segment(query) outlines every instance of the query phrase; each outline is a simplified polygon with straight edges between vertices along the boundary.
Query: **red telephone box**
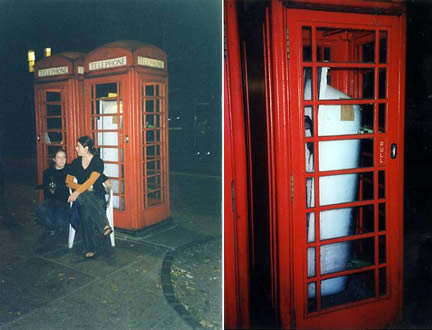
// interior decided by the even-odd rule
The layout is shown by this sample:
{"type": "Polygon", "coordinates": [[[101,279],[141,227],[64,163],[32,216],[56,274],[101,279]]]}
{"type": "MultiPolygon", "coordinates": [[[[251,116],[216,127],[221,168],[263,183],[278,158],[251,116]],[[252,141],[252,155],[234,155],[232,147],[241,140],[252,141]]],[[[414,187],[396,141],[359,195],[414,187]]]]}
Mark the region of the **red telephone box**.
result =
{"type": "Polygon", "coordinates": [[[82,96],[83,90],[84,69],[83,64],[84,54],[75,52],[67,52],[44,58],[38,61],[35,66],[35,104],[37,153],[38,181],[42,183],[42,172],[48,167],[51,160],[56,149],[60,147],[66,150],[67,156],[69,161],[75,157],[75,146],[80,128],[83,124],[82,117],[78,115],[83,106],[83,100],[82,96]]]}
{"type": "MultiPolygon", "coordinates": [[[[266,106],[260,110],[267,113],[267,138],[269,170],[265,173],[254,172],[252,176],[266,176],[268,180],[269,202],[268,220],[272,303],[283,328],[378,328],[390,325],[400,317],[402,308],[403,232],[403,149],[405,62],[405,15],[402,1],[271,0],[256,23],[262,29],[261,33],[263,54],[261,58],[265,72],[261,78],[265,85],[266,106]]],[[[241,7],[240,20],[251,20],[247,10],[249,5],[246,0],[241,7]]],[[[255,78],[249,82],[251,94],[258,85],[255,78]]],[[[244,58],[253,58],[246,40],[246,52],[244,58]]]]}
{"type": "Polygon", "coordinates": [[[135,41],[119,41],[107,44],[90,52],[85,59],[85,85],[84,89],[85,109],[82,115],[85,120],[84,131],[94,138],[96,147],[100,148],[100,154],[105,164],[105,173],[113,182],[115,226],[124,229],[136,231],[157,223],[170,217],[168,157],[168,99],[167,56],[162,50],[154,46],[135,41]]]}

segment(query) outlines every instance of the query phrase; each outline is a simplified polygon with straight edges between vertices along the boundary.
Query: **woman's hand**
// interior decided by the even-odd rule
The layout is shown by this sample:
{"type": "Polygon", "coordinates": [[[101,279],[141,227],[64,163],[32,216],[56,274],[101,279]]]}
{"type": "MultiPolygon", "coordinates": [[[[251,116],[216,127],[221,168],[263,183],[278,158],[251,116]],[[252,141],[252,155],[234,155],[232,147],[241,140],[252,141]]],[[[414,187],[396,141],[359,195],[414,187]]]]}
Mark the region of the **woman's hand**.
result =
{"type": "Polygon", "coordinates": [[[80,193],[78,191],[74,191],[69,197],[67,201],[68,202],[70,203],[71,202],[77,201],[76,200],[78,197],[80,193]]]}

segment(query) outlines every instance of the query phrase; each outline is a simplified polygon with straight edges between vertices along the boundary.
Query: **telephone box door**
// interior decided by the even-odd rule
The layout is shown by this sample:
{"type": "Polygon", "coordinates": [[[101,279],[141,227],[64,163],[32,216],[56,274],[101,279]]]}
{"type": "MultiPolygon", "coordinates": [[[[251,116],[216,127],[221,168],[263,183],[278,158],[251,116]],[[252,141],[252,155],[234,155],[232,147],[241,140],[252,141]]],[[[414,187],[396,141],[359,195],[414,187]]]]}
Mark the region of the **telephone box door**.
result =
{"type": "Polygon", "coordinates": [[[66,133],[67,129],[66,125],[69,120],[65,107],[66,102],[65,97],[66,93],[64,84],[54,83],[56,84],[46,84],[38,86],[35,89],[36,110],[37,114],[36,119],[37,148],[38,160],[38,172],[39,182],[42,182],[42,176],[43,170],[49,167],[51,159],[54,153],[58,148],[62,148],[66,150],[69,157],[72,151],[67,149],[66,133]]]}
{"type": "MultiPolygon", "coordinates": [[[[289,106],[290,116],[291,146],[293,197],[292,219],[293,237],[293,310],[280,310],[293,316],[291,320],[298,328],[379,327],[387,325],[396,319],[401,311],[402,285],[403,124],[404,58],[404,17],[314,11],[297,9],[286,9],[288,52],[289,106]]],[[[289,291],[289,283],[280,288],[289,291]]],[[[289,249],[282,241],[281,248],[289,249]]]]}
{"type": "Polygon", "coordinates": [[[125,139],[127,136],[125,129],[124,99],[123,95],[124,91],[125,79],[121,76],[116,75],[109,78],[100,78],[88,79],[85,83],[85,91],[87,103],[87,112],[86,116],[87,120],[86,130],[94,139],[96,147],[99,148],[100,157],[104,160],[104,174],[111,179],[113,190],[113,203],[116,219],[116,225],[121,227],[124,220],[124,214],[128,206],[125,201],[127,193],[126,190],[125,178],[129,169],[125,164],[125,139]]]}

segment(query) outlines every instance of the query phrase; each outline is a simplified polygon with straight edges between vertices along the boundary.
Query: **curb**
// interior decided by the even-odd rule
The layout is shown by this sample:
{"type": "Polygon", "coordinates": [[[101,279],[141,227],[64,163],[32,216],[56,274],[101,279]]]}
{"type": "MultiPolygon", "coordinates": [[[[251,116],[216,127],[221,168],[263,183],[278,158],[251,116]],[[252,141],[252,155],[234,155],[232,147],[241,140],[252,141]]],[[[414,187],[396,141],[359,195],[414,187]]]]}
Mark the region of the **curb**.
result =
{"type": "Polygon", "coordinates": [[[207,243],[218,238],[214,237],[210,237],[208,238],[202,239],[186,243],[172,251],[167,252],[164,258],[162,263],[161,274],[161,282],[164,296],[173,309],[177,311],[181,318],[190,325],[193,329],[199,328],[203,328],[199,320],[194,317],[177,298],[174,293],[173,282],[171,276],[171,269],[175,256],[180,253],[189,248],[202,244],[207,243]]]}

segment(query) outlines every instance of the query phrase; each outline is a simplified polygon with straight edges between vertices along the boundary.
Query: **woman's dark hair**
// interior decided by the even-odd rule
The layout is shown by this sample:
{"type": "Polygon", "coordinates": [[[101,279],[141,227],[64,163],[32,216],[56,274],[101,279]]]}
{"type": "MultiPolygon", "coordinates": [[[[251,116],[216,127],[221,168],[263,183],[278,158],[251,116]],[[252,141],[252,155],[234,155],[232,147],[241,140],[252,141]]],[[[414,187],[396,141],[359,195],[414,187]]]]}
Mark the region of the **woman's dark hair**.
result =
{"type": "Polygon", "coordinates": [[[77,140],[84,148],[87,147],[88,147],[89,152],[94,155],[97,154],[97,151],[95,147],[94,146],[94,141],[88,136],[82,136],[77,139],[77,140]]]}

